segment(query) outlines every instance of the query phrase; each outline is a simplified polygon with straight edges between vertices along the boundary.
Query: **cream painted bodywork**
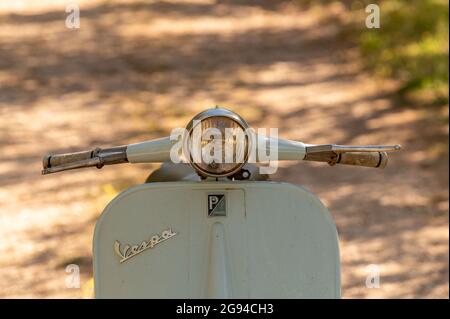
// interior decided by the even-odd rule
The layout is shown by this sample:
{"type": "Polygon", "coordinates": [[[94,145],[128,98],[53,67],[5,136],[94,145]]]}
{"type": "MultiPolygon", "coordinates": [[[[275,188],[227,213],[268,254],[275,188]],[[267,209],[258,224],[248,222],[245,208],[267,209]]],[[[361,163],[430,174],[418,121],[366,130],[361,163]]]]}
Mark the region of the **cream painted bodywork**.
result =
{"type": "MultiPolygon", "coordinates": [[[[127,158],[130,163],[157,163],[171,161],[170,151],[177,143],[180,148],[182,143],[169,137],[165,137],[161,138],[128,145],[126,152],[127,158]]],[[[301,142],[278,138],[271,138],[261,135],[257,135],[257,142],[255,146],[254,162],[260,162],[259,155],[259,151],[263,154],[277,154],[277,160],[303,160],[305,156],[307,144],[301,142]]]]}
{"type": "Polygon", "coordinates": [[[270,182],[220,182],[175,182],[151,183],[135,186],[119,194],[106,208],[97,223],[94,236],[94,271],[95,293],[97,298],[340,298],[340,265],[337,232],[329,212],[314,195],[302,188],[290,184],[270,182]],[[113,247],[116,240],[124,244],[136,245],[170,227],[178,234],[120,264],[113,247]],[[223,193],[226,197],[227,217],[207,217],[207,194],[223,193]]]}

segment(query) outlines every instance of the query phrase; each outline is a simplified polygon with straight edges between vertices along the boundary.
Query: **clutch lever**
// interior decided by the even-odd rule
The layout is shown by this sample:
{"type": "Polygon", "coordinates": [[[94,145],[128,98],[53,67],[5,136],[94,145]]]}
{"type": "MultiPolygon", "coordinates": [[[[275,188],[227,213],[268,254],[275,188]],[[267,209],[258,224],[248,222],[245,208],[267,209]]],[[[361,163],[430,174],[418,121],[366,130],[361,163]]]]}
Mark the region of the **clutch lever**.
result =
{"type": "Polygon", "coordinates": [[[382,168],[386,167],[388,160],[387,151],[396,151],[401,149],[401,145],[383,146],[350,146],[330,144],[325,145],[306,145],[306,151],[304,160],[326,162],[330,165],[340,164],[349,165],[382,168]]]}
{"type": "Polygon", "coordinates": [[[383,152],[396,151],[401,149],[401,145],[390,145],[386,146],[380,145],[355,146],[347,145],[324,144],[322,145],[306,145],[306,153],[330,152],[340,153],[343,152],[383,152]]]}

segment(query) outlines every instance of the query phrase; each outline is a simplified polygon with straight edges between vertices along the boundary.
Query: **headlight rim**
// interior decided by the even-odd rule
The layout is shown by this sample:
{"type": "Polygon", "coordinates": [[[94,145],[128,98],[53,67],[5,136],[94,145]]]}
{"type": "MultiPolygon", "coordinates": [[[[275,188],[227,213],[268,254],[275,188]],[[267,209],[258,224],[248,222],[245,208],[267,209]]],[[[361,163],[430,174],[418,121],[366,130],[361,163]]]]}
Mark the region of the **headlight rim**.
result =
{"type": "Polygon", "coordinates": [[[244,156],[244,160],[240,163],[236,163],[236,167],[232,170],[225,173],[217,174],[211,172],[204,169],[194,162],[190,153],[190,151],[188,155],[186,150],[189,149],[189,138],[194,127],[194,121],[199,121],[197,125],[199,125],[205,120],[214,117],[224,117],[230,119],[240,126],[243,130],[245,132],[250,128],[249,124],[238,114],[230,110],[219,107],[208,109],[203,111],[194,116],[188,123],[186,127],[186,131],[183,140],[183,152],[190,165],[194,168],[199,175],[206,177],[221,178],[230,176],[238,172],[248,161],[249,156],[249,152],[251,148],[251,139],[247,137],[247,144],[246,151],[244,156]]]}

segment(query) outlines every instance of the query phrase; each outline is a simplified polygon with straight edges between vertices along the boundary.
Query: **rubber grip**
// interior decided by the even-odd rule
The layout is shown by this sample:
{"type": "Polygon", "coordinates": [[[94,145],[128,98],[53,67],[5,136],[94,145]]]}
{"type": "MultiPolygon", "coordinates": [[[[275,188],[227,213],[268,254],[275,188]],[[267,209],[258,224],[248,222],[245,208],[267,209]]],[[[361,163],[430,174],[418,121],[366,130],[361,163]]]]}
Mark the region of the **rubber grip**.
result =
{"type": "Polygon", "coordinates": [[[65,164],[67,164],[84,160],[92,158],[94,155],[94,150],[89,150],[91,151],[83,151],[71,153],[48,155],[44,156],[43,161],[43,167],[44,169],[65,164]]]}
{"type": "Polygon", "coordinates": [[[352,165],[357,166],[361,166],[377,168],[383,168],[387,165],[388,157],[386,152],[348,152],[344,153],[339,153],[337,159],[336,164],[352,165]]]}

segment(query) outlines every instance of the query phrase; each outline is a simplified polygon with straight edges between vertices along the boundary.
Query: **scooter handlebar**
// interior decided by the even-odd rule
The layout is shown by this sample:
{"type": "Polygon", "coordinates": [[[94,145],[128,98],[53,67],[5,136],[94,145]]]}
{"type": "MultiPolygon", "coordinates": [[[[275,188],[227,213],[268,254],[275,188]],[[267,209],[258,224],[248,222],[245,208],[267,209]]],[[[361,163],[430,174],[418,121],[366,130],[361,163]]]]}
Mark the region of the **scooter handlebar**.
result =
{"type": "MultiPolygon", "coordinates": [[[[176,141],[168,137],[128,145],[103,149],[98,148],[88,151],[51,155],[44,156],[42,174],[48,174],[73,169],[88,167],[95,167],[100,168],[106,165],[124,163],[128,162],[133,163],[154,163],[167,161],[171,159],[171,150],[176,141]]],[[[305,144],[300,142],[282,139],[277,139],[273,140],[263,136],[258,136],[258,144],[265,145],[267,141],[276,142],[278,156],[278,160],[302,160],[326,162],[332,165],[339,164],[381,168],[386,166],[388,158],[386,152],[400,149],[400,145],[386,146],[350,146],[330,144],[320,145],[305,144]]]]}
{"type": "Polygon", "coordinates": [[[98,148],[92,150],[70,153],[47,155],[43,157],[43,168],[42,175],[73,169],[88,167],[95,167],[100,168],[106,165],[125,163],[153,163],[162,162],[170,160],[170,152],[171,148],[176,141],[173,141],[168,137],[158,139],[150,140],[128,145],[102,149],[98,148]]]}

